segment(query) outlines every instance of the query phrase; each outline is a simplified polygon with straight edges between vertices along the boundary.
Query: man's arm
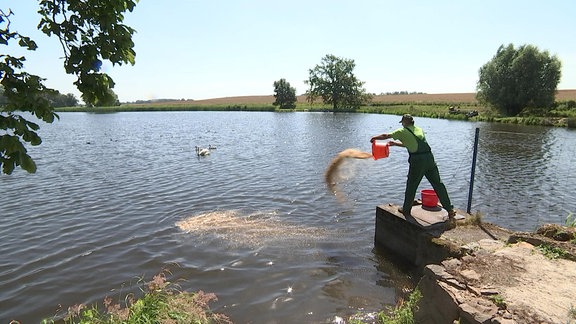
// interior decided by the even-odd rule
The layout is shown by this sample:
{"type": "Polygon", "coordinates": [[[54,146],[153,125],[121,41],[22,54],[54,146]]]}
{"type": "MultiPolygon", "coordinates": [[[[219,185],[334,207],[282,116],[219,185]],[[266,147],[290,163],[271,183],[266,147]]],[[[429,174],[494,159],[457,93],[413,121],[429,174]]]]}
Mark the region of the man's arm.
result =
{"type": "Polygon", "coordinates": [[[375,141],[376,140],[383,140],[391,138],[391,135],[386,133],[378,135],[372,137],[370,140],[371,143],[375,141]]]}
{"type": "MultiPolygon", "coordinates": [[[[384,133],[376,136],[373,136],[370,140],[371,143],[375,141],[376,140],[383,140],[387,139],[392,138],[391,134],[384,133]]],[[[404,145],[402,142],[398,141],[390,141],[387,143],[391,146],[395,146],[404,147],[404,145]]]]}

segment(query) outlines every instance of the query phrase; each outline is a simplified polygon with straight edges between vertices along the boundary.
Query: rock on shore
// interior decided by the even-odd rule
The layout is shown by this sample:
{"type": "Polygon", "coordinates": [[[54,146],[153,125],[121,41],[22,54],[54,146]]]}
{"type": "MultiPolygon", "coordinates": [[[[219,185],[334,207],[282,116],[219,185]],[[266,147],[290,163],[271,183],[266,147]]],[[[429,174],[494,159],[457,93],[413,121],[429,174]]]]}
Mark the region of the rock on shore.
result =
{"type": "Polygon", "coordinates": [[[444,233],[436,244],[444,244],[463,251],[462,256],[445,260],[440,264],[430,264],[425,267],[418,287],[424,296],[420,303],[416,316],[419,323],[453,323],[456,319],[463,323],[576,323],[576,246],[572,241],[561,242],[538,233],[514,233],[490,224],[458,226],[444,233]],[[563,258],[550,258],[535,246],[559,247],[566,252],[563,258]]]}

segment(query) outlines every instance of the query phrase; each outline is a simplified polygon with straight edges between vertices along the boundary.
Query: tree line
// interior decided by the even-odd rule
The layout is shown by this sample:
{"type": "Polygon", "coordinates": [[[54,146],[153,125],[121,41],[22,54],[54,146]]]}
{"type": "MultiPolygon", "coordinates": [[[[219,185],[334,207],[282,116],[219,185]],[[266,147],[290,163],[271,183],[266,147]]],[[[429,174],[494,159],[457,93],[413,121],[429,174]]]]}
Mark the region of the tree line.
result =
{"type": "MultiPolygon", "coordinates": [[[[51,106],[55,108],[60,107],[73,107],[78,106],[79,102],[77,98],[71,93],[67,94],[63,94],[57,91],[49,92],[44,94],[44,98],[48,100],[51,106]]],[[[8,103],[8,98],[4,94],[4,90],[3,86],[0,86],[0,107],[5,107],[8,103]]]]}
{"type": "MultiPolygon", "coordinates": [[[[516,116],[525,109],[538,108],[548,110],[554,107],[557,87],[561,77],[561,62],[557,57],[532,45],[523,45],[517,48],[512,44],[500,46],[494,57],[480,68],[476,97],[479,102],[494,109],[503,116],[516,116]]],[[[321,63],[309,70],[309,78],[304,81],[309,87],[305,94],[311,103],[318,99],[327,104],[331,104],[333,112],[342,111],[353,111],[370,101],[372,97],[363,87],[364,82],[358,80],[353,71],[355,66],[354,60],[337,57],[330,54],[321,59],[321,63]]],[[[284,79],[274,82],[275,104],[281,108],[294,108],[296,101],[295,89],[284,79]]],[[[406,91],[399,94],[408,94],[406,91]]]]}

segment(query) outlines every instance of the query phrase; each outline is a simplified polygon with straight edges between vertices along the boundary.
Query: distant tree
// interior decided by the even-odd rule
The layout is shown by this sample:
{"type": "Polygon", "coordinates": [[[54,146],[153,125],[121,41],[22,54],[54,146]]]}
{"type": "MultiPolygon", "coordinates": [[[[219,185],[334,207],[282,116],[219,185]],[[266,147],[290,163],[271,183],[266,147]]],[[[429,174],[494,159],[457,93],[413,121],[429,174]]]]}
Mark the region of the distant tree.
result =
{"type": "Polygon", "coordinates": [[[296,97],[296,92],[295,88],[291,87],[289,82],[284,79],[279,80],[274,82],[274,93],[275,101],[272,105],[278,106],[282,109],[291,109],[296,107],[297,98],[296,97]]]}
{"type": "MultiPolygon", "coordinates": [[[[65,95],[60,93],[56,90],[52,91],[54,92],[49,92],[44,95],[44,98],[47,99],[51,107],[73,107],[78,105],[78,99],[74,95],[70,93],[65,95]]],[[[0,84],[0,109],[8,104],[8,100],[4,94],[4,88],[0,84]]]]}
{"type": "MultiPolygon", "coordinates": [[[[113,80],[105,73],[99,73],[103,60],[107,60],[114,64],[135,63],[134,44],[132,40],[133,29],[123,24],[124,12],[133,10],[138,0],[38,0],[41,19],[37,26],[42,32],[59,40],[64,54],[64,68],[66,73],[75,75],[77,79],[74,83],[82,94],[82,98],[88,106],[118,100],[111,90],[114,86],[113,80]]],[[[57,92],[46,87],[41,77],[29,74],[23,70],[26,57],[0,54],[0,84],[3,88],[6,102],[0,109],[0,165],[4,174],[11,174],[17,165],[31,173],[36,172],[36,165],[27,152],[24,144],[39,145],[41,140],[37,133],[39,125],[24,118],[22,112],[27,112],[44,122],[51,123],[57,118],[49,99],[57,92]]],[[[37,50],[37,44],[30,38],[12,30],[10,18],[14,14],[9,8],[6,12],[0,7],[0,45],[9,46],[18,46],[30,51],[37,50]]],[[[0,53],[9,53],[6,49],[0,53]]]]}
{"type": "Polygon", "coordinates": [[[403,90],[405,91],[398,91],[382,93],[379,95],[407,95],[422,94],[426,94],[425,92],[421,92],[415,91],[410,92],[403,90]]]}
{"type": "Polygon", "coordinates": [[[62,107],[73,107],[78,105],[78,100],[73,94],[69,93],[65,95],[61,95],[61,99],[62,107]]]}
{"type": "Polygon", "coordinates": [[[316,98],[321,97],[324,103],[333,105],[333,111],[348,110],[354,110],[371,99],[371,95],[363,88],[364,82],[359,81],[353,73],[355,66],[354,60],[340,58],[330,54],[322,58],[322,63],[309,70],[309,79],[304,81],[310,87],[306,94],[310,102],[314,102],[316,98]]]}
{"type": "Polygon", "coordinates": [[[52,107],[73,107],[78,105],[78,100],[74,95],[70,93],[65,95],[60,93],[56,91],[53,95],[49,95],[48,98],[52,107]]]}
{"type": "Polygon", "coordinates": [[[537,47],[530,45],[524,45],[515,50],[513,44],[500,46],[495,56],[479,69],[479,80],[477,86],[477,98],[480,102],[488,104],[495,108],[502,114],[508,116],[515,116],[525,108],[551,108],[554,103],[556,90],[561,76],[561,63],[556,56],[552,56],[546,51],[540,52],[537,47]]]}

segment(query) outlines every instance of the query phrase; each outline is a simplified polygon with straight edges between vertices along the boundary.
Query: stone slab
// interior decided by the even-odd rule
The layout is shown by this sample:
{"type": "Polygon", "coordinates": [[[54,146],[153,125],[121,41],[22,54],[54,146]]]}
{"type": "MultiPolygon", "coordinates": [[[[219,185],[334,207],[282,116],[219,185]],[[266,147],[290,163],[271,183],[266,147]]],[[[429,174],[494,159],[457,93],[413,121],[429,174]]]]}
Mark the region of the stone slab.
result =
{"type": "Polygon", "coordinates": [[[412,207],[411,214],[416,220],[421,225],[425,227],[428,226],[435,225],[440,223],[444,223],[448,219],[448,215],[447,211],[441,208],[437,207],[433,209],[429,208],[425,208],[421,205],[417,205],[412,207]]]}

